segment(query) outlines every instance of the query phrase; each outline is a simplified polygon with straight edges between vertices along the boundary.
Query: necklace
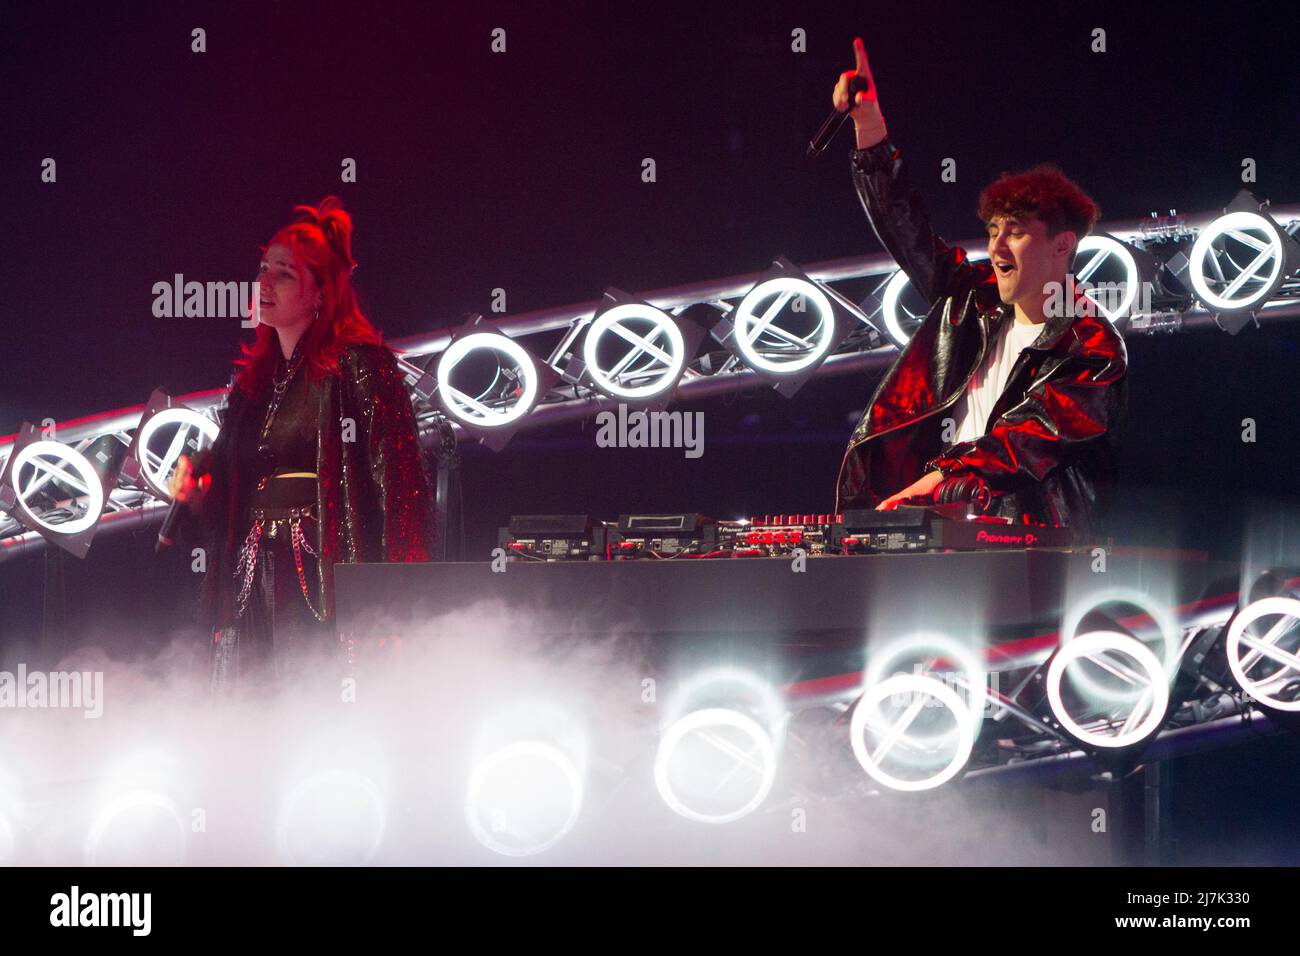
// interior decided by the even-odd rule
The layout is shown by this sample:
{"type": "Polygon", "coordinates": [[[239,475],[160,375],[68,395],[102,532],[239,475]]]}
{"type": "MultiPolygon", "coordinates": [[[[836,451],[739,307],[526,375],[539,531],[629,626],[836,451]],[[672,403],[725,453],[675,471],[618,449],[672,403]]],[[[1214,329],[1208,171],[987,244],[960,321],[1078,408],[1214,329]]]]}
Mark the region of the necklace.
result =
{"type": "Polygon", "coordinates": [[[265,443],[279,407],[302,361],[302,354],[295,349],[295,355],[288,365],[283,376],[273,375],[273,391],[268,406],[261,434],[262,443],[265,443]]]}

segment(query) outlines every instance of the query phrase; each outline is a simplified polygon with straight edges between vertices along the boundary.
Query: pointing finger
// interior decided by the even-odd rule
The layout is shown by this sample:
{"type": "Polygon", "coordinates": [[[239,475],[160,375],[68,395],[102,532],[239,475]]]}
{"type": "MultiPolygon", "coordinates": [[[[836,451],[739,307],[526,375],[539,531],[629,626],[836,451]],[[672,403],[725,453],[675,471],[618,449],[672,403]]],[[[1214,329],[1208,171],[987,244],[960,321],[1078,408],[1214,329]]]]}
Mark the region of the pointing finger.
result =
{"type": "MultiPolygon", "coordinates": [[[[860,37],[854,39],[854,48],[856,67],[857,73],[862,76],[871,79],[871,74],[868,60],[864,45],[860,37]]],[[[872,82],[874,86],[874,80],[872,82]]]]}

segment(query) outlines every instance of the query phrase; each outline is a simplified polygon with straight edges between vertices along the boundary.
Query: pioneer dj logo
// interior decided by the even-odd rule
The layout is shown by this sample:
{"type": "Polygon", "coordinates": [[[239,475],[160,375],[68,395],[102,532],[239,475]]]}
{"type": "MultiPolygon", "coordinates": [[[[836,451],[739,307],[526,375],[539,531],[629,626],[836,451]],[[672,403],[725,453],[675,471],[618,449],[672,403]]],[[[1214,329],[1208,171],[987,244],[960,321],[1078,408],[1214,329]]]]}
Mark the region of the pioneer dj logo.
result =
{"type": "Polygon", "coordinates": [[[1036,544],[1039,539],[1037,535],[1031,532],[1025,532],[1016,534],[1006,533],[991,533],[981,529],[976,536],[977,543],[1003,546],[1030,547],[1036,544]]]}
{"type": "Polygon", "coordinates": [[[595,416],[598,427],[596,438],[598,447],[643,448],[685,448],[685,457],[694,459],[702,456],[704,440],[703,412],[628,411],[626,404],[619,403],[617,415],[611,411],[602,411],[595,416]]]}

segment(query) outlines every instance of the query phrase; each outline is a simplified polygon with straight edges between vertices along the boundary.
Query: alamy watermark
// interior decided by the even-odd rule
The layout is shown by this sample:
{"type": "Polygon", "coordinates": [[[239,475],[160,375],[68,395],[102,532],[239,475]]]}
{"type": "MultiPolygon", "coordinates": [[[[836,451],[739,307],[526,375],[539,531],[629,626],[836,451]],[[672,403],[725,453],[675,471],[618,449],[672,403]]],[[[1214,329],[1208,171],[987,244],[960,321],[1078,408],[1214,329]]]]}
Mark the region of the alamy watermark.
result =
{"type": "Polygon", "coordinates": [[[629,410],[625,404],[619,403],[617,412],[603,411],[596,415],[597,430],[596,441],[599,448],[684,448],[686,458],[695,459],[702,456],[704,448],[704,413],[698,412],[629,410]]]}
{"type": "Polygon", "coordinates": [[[154,298],[152,312],[156,318],[196,317],[201,318],[240,318],[242,328],[253,328],[260,320],[259,281],[198,282],[185,280],[183,274],[176,273],[171,282],[161,281],[152,284],[154,298]]]}
{"type": "Polygon", "coordinates": [[[82,709],[85,719],[99,718],[103,712],[103,672],[56,671],[46,672],[36,671],[29,673],[25,664],[19,664],[16,672],[0,671],[0,708],[41,709],[82,709]]]}
{"type": "MultiPolygon", "coordinates": [[[[899,671],[892,676],[924,676],[933,679],[959,694],[965,700],[970,700],[969,685],[965,675],[959,672],[942,672],[926,671],[920,663],[915,663],[911,672],[899,671]]],[[[925,708],[945,707],[944,702],[935,696],[918,690],[897,691],[890,697],[891,705],[904,709],[920,700],[925,708]]],[[[1000,697],[1000,680],[998,671],[990,671],[987,676],[988,681],[983,698],[983,717],[994,717],[1001,710],[1000,697]]]]}

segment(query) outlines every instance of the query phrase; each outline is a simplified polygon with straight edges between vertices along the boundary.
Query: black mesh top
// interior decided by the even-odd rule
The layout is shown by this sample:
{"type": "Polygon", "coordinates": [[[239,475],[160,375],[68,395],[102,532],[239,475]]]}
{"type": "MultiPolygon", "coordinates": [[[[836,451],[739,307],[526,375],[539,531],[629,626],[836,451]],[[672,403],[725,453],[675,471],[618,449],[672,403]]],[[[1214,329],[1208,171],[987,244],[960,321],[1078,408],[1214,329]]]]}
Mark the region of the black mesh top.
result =
{"type": "MultiPolygon", "coordinates": [[[[239,473],[243,478],[241,500],[248,501],[252,490],[263,477],[286,472],[315,472],[317,465],[317,405],[316,388],[309,382],[305,367],[300,364],[277,410],[265,442],[260,441],[262,427],[271,398],[272,388],[268,387],[250,408],[249,420],[250,426],[236,451],[239,473]]],[[[276,378],[282,378],[289,364],[277,349],[276,378]]],[[[293,357],[299,358],[303,345],[301,339],[293,357]]]]}

